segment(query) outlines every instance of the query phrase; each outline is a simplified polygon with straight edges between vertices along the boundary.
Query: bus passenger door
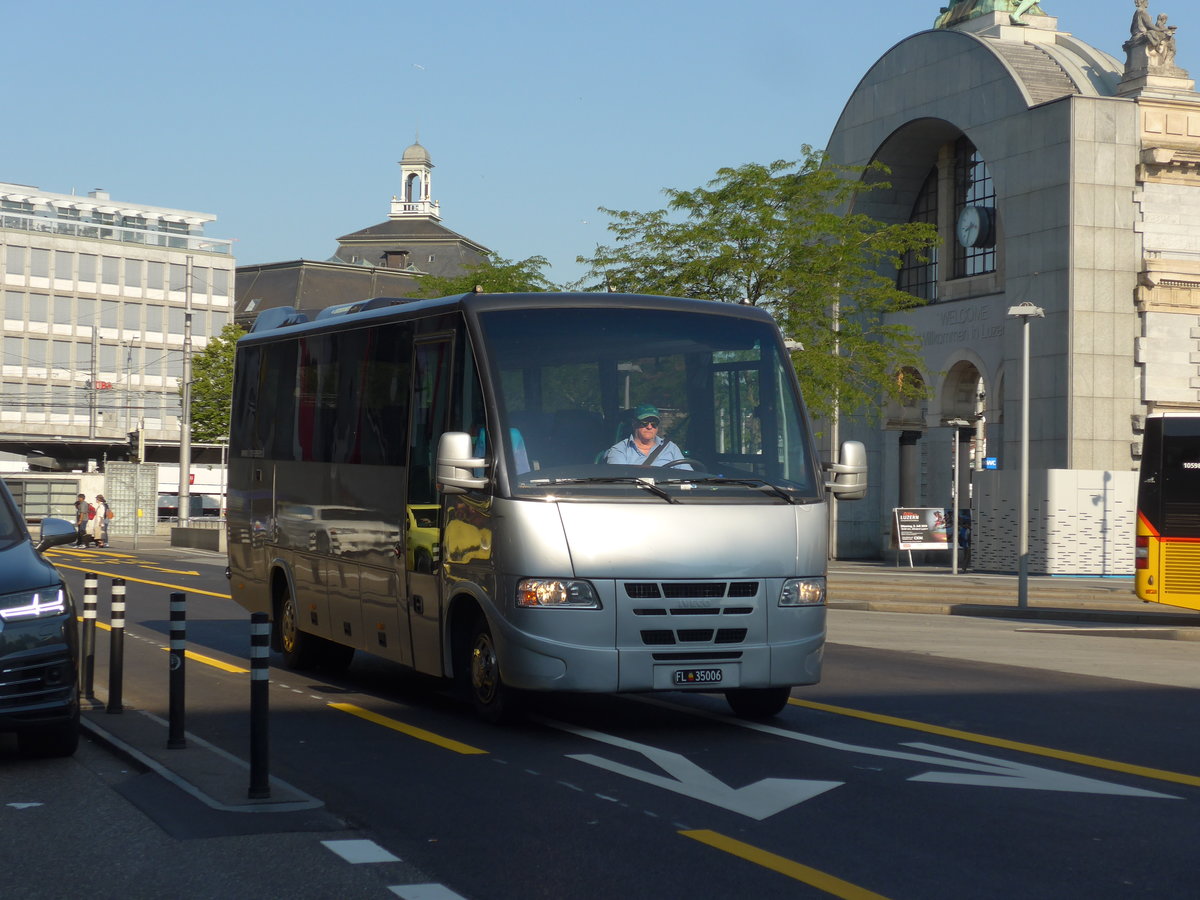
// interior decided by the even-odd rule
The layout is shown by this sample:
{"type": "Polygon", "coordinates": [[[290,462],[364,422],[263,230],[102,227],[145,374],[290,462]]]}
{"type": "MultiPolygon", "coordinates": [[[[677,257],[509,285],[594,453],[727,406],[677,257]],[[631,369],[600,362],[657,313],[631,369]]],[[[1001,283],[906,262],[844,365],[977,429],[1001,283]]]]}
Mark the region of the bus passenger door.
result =
{"type": "MultiPolygon", "coordinates": [[[[452,342],[447,336],[418,342],[414,346],[412,373],[411,425],[409,431],[408,477],[406,503],[409,511],[421,510],[427,516],[432,516],[433,526],[440,533],[443,518],[435,485],[437,443],[445,427],[452,378],[451,361],[452,342]]],[[[412,665],[418,671],[435,675],[442,675],[441,607],[442,603],[438,566],[412,545],[418,536],[410,530],[405,535],[406,553],[400,558],[406,570],[407,584],[407,613],[412,645],[412,665]]]]}

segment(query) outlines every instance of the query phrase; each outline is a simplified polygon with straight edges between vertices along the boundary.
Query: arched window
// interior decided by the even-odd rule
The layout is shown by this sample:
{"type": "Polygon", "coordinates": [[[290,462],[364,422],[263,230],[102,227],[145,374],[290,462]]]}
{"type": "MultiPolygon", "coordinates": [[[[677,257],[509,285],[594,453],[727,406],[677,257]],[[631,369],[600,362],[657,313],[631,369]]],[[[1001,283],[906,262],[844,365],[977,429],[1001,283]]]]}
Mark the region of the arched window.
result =
{"type": "Polygon", "coordinates": [[[423,197],[421,176],[415,173],[409,175],[405,187],[405,192],[404,201],[411,203],[421,202],[424,198],[423,197]]]}
{"type": "Polygon", "coordinates": [[[953,278],[967,277],[996,271],[996,195],[992,178],[985,162],[971,141],[964,136],[959,138],[955,145],[954,194],[954,217],[955,229],[953,278]]]}
{"type": "MultiPolygon", "coordinates": [[[[906,253],[897,277],[897,288],[929,302],[937,302],[939,246],[934,246],[921,253],[910,251],[906,253]]],[[[909,217],[910,222],[930,223],[936,227],[938,223],[938,171],[935,165],[930,171],[919,192],[909,217]]]]}

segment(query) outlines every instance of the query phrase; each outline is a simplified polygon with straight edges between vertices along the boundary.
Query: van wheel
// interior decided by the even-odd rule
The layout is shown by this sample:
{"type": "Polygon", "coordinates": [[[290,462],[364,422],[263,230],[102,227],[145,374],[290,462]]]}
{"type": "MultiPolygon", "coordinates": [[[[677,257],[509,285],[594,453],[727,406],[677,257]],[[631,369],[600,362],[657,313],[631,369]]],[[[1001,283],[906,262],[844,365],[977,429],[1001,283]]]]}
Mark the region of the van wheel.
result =
{"type": "Polygon", "coordinates": [[[318,639],[300,630],[298,626],[299,613],[294,598],[286,588],[286,592],[280,602],[277,623],[280,633],[280,645],[285,666],[294,669],[307,669],[317,664],[319,654],[318,639]]]}
{"type": "Polygon", "coordinates": [[[741,718],[752,719],[770,718],[779,714],[786,707],[791,691],[791,687],[779,687],[760,689],[733,689],[725,692],[726,699],[735,714],[741,718]]]}
{"type": "Polygon", "coordinates": [[[463,685],[480,718],[492,724],[498,724],[512,720],[518,713],[521,705],[519,692],[504,683],[501,674],[496,649],[486,618],[480,613],[472,624],[467,644],[465,665],[458,667],[463,685]]]}
{"type": "Polygon", "coordinates": [[[73,755],[76,751],[79,739],[79,720],[77,711],[75,715],[69,722],[20,731],[17,736],[18,750],[21,755],[28,758],[37,757],[65,757],[73,755]]]}

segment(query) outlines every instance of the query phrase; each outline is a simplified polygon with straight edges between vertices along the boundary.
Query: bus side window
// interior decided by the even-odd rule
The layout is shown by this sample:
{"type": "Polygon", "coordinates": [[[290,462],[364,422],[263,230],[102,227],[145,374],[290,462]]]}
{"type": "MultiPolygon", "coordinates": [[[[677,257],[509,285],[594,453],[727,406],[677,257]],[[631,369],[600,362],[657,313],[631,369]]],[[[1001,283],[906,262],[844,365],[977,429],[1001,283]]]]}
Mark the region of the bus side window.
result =
{"type": "Polygon", "coordinates": [[[408,504],[427,504],[437,502],[434,482],[436,446],[447,420],[448,388],[449,379],[443,377],[447,367],[446,358],[452,346],[446,339],[416,344],[413,356],[412,381],[413,386],[411,431],[409,443],[408,504]]]}
{"type": "Polygon", "coordinates": [[[412,347],[412,326],[407,323],[395,323],[372,330],[367,353],[372,364],[366,374],[363,395],[362,425],[364,432],[361,461],[370,465],[405,466],[406,443],[405,435],[408,424],[408,401],[412,347]]]}

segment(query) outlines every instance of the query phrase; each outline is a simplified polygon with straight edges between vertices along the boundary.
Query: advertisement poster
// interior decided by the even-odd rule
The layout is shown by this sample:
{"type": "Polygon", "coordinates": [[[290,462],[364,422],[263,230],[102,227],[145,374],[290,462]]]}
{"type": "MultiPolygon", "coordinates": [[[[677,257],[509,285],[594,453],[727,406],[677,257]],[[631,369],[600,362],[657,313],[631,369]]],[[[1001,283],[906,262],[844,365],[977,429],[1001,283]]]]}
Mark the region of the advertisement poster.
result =
{"type": "Polygon", "coordinates": [[[902,550],[950,550],[949,537],[950,524],[948,520],[946,510],[939,508],[894,508],[894,529],[898,548],[902,550]]]}

